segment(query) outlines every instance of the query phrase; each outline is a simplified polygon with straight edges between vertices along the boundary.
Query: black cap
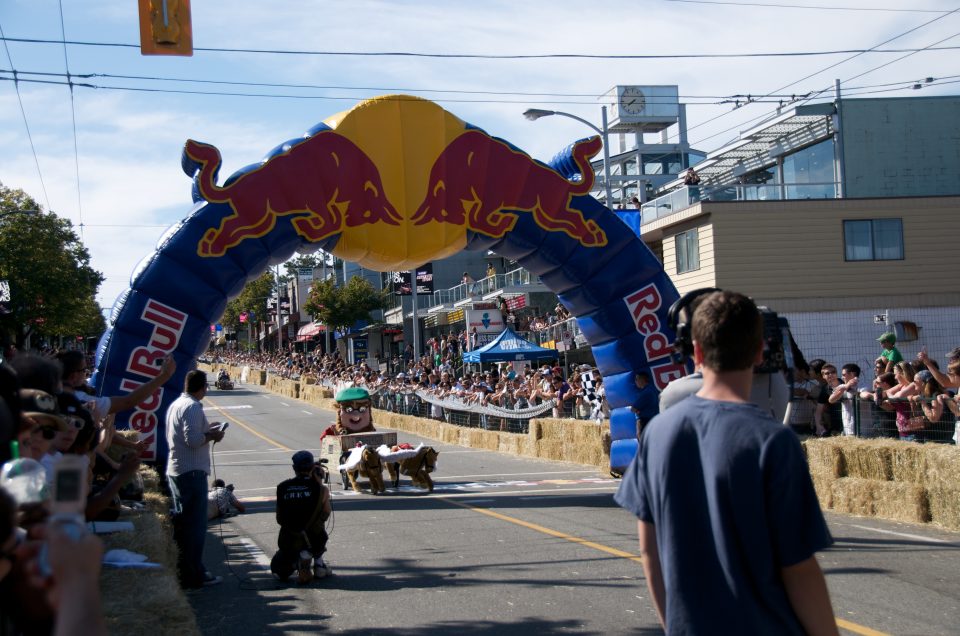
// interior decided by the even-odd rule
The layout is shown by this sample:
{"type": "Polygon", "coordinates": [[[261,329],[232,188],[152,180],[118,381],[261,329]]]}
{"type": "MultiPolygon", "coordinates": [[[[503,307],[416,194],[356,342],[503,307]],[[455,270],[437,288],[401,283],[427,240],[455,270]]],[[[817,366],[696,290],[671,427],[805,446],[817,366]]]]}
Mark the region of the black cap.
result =
{"type": "Polygon", "coordinates": [[[308,469],[313,467],[315,463],[314,456],[308,451],[302,450],[294,453],[292,460],[294,469],[300,470],[301,469],[308,469]]]}

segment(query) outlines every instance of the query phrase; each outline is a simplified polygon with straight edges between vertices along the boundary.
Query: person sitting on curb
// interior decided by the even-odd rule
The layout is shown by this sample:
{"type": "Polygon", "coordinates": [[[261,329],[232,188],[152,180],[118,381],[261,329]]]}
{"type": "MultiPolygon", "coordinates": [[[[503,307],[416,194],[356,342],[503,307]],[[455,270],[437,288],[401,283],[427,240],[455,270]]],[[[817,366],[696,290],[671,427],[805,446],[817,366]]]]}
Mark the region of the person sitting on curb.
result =
{"type": "Polygon", "coordinates": [[[302,584],[310,582],[314,578],[324,578],[331,572],[322,558],[328,539],[324,524],[332,512],[329,489],[323,484],[322,472],[310,451],[302,450],[294,454],[292,460],[295,477],[282,482],[277,486],[276,507],[276,518],[280,528],[278,538],[278,550],[271,561],[271,570],[275,578],[285,582],[296,569],[298,575],[298,582],[302,584]]]}

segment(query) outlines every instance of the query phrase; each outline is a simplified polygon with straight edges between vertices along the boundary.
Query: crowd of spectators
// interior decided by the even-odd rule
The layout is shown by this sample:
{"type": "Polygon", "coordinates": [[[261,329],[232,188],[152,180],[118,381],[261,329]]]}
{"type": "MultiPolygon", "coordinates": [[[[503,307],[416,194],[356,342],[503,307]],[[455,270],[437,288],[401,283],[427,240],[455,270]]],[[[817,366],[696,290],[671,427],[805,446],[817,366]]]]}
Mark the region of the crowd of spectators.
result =
{"type": "Polygon", "coordinates": [[[120,499],[143,497],[139,474],[141,444],[116,434],[113,415],[146,398],[171,377],[177,368],[171,357],[167,359],[155,378],[130,394],[97,398],[86,384],[89,358],[81,352],[48,349],[38,352],[18,352],[6,348],[0,367],[0,460],[4,465],[0,482],[0,576],[5,593],[0,596],[0,629],[1,633],[106,634],[105,620],[101,608],[99,580],[104,547],[97,536],[87,531],[86,521],[110,521],[136,512],[138,503],[120,499]],[[58,471],[69,470],[70,479],[82,475],[75,499],[53,505],[50,499],[58,471]]]}
{"type": "Polygon", "coordinates": [[[936,360],[923,351],[912,361],[905,360],[895,347],[896,337],[890,332],[879,338],[884,349],[874,362],[869,378],[855,362],[846,362],[839,367],[822,359],[798,362],[794,372],[793,394],[785,422],[800,434],[821,436],[836,435],[897,438],[906,441],[956,441],[960,418],[957,391],[960,386],[960,347],[947,354],[947,371],[942,373],[936,360]]]}
{"type": "Polygon", "coordinates": [[[452,408],[445,408],[431,402],[431,397],[448,404],[460,404],[463,411],[478,410],[473,407],[496,407],[509,410],[522,411],[541,406],[555,417],[568,417],[599,420],[609,415],[602,378],[597,370],[586,364],[567,369],[547,364],[538,367],[529,366],[517,372],[505,364],[486,369],[470,371],[459,365],[462,344],[453,335],[442,342],[435,340],[427,344],[432,353],[414,361],[411,354],[396,360],[391,370],[372,369],[367,363],[349,364],[339,355],[318,355],[295,353],[269,356],[236,352],[223,352],[211,362],[263,368],[289,378],[333,387],[349,383],[367,388],[373,396],[378,408],[450,421],[452,408]]]}

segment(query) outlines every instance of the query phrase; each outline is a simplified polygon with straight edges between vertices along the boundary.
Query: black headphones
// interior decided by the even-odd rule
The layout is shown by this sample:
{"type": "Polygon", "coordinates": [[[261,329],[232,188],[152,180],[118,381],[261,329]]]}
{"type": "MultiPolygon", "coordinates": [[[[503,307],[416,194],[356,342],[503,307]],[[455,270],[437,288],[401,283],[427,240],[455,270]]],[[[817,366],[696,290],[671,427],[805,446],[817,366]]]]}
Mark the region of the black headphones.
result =
{"type": "Polygon", "coordinates": [[[689,308],[700,297],[710,293],[721,291],[717,288],[700,288],[686,293],[673,303],[668,311],[667,318],[668,325],[675,333],[674,350],[670,357],[675,364],[683,364],[685,360],[693,355],[692,322],[692,310],[688,312],[688,322],[680,322],[683,311],[689,308]]]}

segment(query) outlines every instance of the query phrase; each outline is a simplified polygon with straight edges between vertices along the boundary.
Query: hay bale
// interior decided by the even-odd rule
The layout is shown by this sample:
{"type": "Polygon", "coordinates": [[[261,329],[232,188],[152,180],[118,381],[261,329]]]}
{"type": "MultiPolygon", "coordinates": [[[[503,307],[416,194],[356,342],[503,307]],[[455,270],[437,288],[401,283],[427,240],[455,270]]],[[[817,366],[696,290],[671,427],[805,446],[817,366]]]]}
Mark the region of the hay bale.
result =
{"type": "Polygon", "coordinates": [[[847,476],[852,477],[882,481],[891,481],[893,477],[892,459],[894,443],[899,443],[892,440],[860,440],[852,438],[841,447],[847,476]]]}
{"type": "Polygon", "coordinates": [[[520,434],[508,433],[501,433],[498,437],[498,451],[504,453],[519,455],[521,454],[521,446],[526,436],[520,434]]]}
{"type": "Polygon", "coordinates": [[[834,510],[864,516],[878,517],[892,520],[916,523],[925,523],[930,520],[930,509],[926,489],[915,484],[873,480],[846,477],[834,481],[831,486],[834,510]]]}
{"type": "Polygon", "coordinates": [[[925,444],[924,451],[926,463],[925,468],[924,483],[932,488],[942,485],[955,484],[960,485],[960,448],[952,445],[934,444],[925,444]]]}
{"type": "Polygon", "coordinates": [[[200,635],[194,613],[178,584],[175,576],[170,572],[150,570],[127,570],[111,569],[105,570],[101,576],[101,592],[104,616],[109,633],[115,636],[141,636],[145,634],[173,634],[200,635]],[[138,591],[135,597],[130,593],[134,590],[138,591]]]}
{"type": "Polygon", "coordinates": [[[832,485],[836,479],[822,473],[811,475],[817,498],[822,509],[832,509],[834,505],[833,502],[833,494],[832,485]]]}
{"type": "Polygon", "coordinates": [[[839,442],[840,438],[827,438],[823,439],[809,439],[803,443],[806,448],[811,474],[815,472],[820,473],[825,477],[838,478],[845,476],[845,467],[843,454],[839,442]]]}
{"type": "Polygon", "coordinates": [[[927,493],[930,511],[930,518],[931,522],[945,528],[956,531],[960,531],[960,488],[940,486],[936,486],[928,489],[927,493]]]}
{"type": "Polygon", "coordinates": [[[927,449],[926,445],[911,442],[897,441],[892,448],[892,479],[897,482],[906,482],[921,485],[926,485],[927,449]]]}

